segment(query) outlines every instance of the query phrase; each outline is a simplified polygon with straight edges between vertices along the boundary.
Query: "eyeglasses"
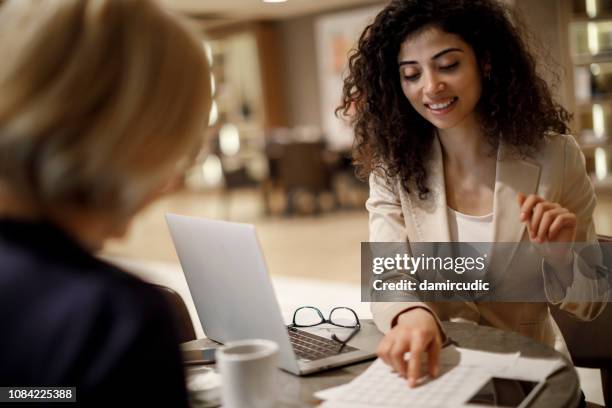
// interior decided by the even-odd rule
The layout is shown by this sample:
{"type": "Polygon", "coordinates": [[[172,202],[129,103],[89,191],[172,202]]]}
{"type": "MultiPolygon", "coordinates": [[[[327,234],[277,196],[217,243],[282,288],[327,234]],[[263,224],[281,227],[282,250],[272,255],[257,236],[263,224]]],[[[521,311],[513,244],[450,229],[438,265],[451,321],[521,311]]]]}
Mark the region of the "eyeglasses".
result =
{"type": "Polygon", "coordinates": [[[355,311],[347,307],[336,307],[331,310],[328,318],[326,320],[323,314],[318,308],[311,306],[302,306],[294,311],[291,327],[312,327],[327,323],[337,327],[348,328],[353,329],[349,335],[344,339],[340,339],[336,333],[332,334],[332,339],[341,344],[339,351],[341,351],[348,342],[357,334],[361,327],[359,319],[355,311]]]}

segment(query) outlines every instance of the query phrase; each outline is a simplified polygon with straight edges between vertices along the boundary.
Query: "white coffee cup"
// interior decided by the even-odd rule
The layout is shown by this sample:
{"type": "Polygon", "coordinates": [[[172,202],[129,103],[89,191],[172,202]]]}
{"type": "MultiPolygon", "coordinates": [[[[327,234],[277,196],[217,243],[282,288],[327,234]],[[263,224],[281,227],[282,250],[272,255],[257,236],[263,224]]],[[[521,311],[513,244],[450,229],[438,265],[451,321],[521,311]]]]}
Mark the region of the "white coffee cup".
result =
{"type": "Polygon", "coordinates": [[[229,408],[266,408],[273,407],[277,399],[277,374],[278,344],[270,340],[255,339],[251,340],[245,340],[228,343],[217,350],[216,355],[217,366],[221,374],[222,380],[222,387],[221,391],[223,406],[229,408]]]}

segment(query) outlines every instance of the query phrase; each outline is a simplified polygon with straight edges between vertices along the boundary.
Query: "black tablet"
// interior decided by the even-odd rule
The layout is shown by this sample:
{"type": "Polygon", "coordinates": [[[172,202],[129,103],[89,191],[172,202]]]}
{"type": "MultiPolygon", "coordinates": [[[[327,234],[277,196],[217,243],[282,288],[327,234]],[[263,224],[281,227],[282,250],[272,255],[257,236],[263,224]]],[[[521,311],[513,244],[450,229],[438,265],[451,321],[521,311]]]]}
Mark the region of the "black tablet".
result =
{"type": "Polygon", "coordinates": [[[488,381],[467,401],[467,405],[478,406],[520,408],[528,407],[529,403],[535,398],[537,394],[545,385],[545,381],[539,382],[493,377],[488,381]]]}

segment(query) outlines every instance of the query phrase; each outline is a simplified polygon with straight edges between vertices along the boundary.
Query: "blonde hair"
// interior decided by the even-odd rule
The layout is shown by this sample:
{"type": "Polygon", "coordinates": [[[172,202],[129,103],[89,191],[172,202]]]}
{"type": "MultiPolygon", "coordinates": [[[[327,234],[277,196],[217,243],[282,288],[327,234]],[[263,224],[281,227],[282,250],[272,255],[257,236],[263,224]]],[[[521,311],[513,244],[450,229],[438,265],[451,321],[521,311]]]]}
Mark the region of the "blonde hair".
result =
{"type": "Polygon", "coordinates": [[[8,0],[0,8],[0,178],[14,194],[41,208],[64,206],[128,213],[133,211],[177,170],[177,164],[200,148],[211,102],[209,69],[201,40],[176,17],[169,14],[149,0],[8,0]]]}

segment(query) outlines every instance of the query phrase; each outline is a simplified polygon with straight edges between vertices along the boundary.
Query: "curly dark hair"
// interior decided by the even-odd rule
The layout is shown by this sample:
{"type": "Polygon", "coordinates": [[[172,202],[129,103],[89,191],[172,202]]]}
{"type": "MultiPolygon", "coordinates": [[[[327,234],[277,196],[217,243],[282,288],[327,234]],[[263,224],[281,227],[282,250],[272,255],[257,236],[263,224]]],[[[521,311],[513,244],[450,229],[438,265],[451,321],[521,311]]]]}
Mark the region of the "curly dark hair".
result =
{"type": "Polygon", "coordinates": [[[401,44],[408,36],[428,26],[438,27],[445,32],[458,35],[473,48],[477,59],[481,65],[485,62],[491,67],[490,74],[482,82],[482,93],[477,108],[483,132],[493,148],[502,140],[514,148],[519,155],[524,156],[534,153],[548,132],[568,133],[571,115],[553,100],[549,86],[536,70],[536,58],[527,44],[528,32],[516,12],[495,0],[392,0],[376,17],[372,24],[366,27],[349,58],[349,72],[344,82],[342,104],[336,110],[337,115],[350,118],[355,132],[353,158],[359,177],[366,178],[371,172],[382,172],[388,181],[399,175],[403,187],[408,191],[415,186],[422,200],[428,196],[426,161],[430,157],[435,128],[412,107],[402,91],[397,59],[401,44]]]}

